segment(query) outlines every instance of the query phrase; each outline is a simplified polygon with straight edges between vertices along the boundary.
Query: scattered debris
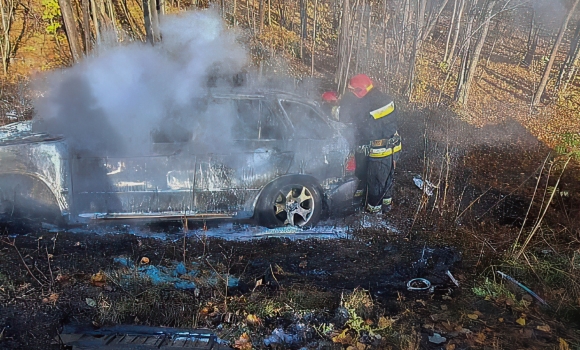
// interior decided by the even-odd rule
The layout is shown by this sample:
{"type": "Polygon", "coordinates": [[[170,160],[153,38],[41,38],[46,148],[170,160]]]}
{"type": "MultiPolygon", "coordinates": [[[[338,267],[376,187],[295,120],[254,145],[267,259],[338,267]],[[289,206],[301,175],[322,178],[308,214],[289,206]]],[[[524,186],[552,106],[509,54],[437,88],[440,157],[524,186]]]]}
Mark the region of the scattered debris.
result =
{"type": "Polygon", "coordinates": [[[447,274],[453,283],[458,287],[459,287],[459,283],[451,273],[448,269],[446,273],[447,274]]]}
{"type": "Polygon", "coordinates": [[[444,337],[443,337],[438,333],[434,333],[433,336],[428,336],[429,342],[436,344],[441,344],[447,341],[448,340],[444,337]]]}
{"type": "Polygon", "coordinates": [[[295,334],[289,334],[285,333],[283,329],[279,327],[275,329],[269,337],[264,339],[264,345],[268,346],[276,344],[278,345],[291,344],[297,343],[300,341],[300,337],[295,334]]]}
{"type": "Polygon", "coordinates": [[[207,330],[199,329],[186,329],[142,326],[134,325],[119,325],[117,326],[100,328],[95,330],[88,327],[69,326],[65,326],[62,332],[58,337],[62,344],[75,350],[86,349],[105,349],[109,350],[126,349],[186,349],[198,349],[211,350],[232,349],[213,333],[207,330]]]}
{"type": "Polygon", "coordinates": [[[414,176],[413,180],[415,184],[418,188],[423,190],[424,194],[428,196],[432,196],[433,194],[433,189],[439,188],[438,187],[427,180],[423,180],[420,175],[415,175],[417,176],[414,176]]]}
{"type": "Polygon", "coordinates": [[[415,278],[410,280],[409,280],[407,284],[407,290],[410,291],[428,291],[432,292],[433,290],[431,283],[429,280],[422,278],[415,278]]]}
{"type": "Polygon", "coordinates": [[[496,271],[499,275],[506,279],[515,284],[521,288],[535,298],[542,304],[544,305],[548,305],[546,302],[535,293],[527,287],[516,280],[512,277],[500,271],[496,271]]]}

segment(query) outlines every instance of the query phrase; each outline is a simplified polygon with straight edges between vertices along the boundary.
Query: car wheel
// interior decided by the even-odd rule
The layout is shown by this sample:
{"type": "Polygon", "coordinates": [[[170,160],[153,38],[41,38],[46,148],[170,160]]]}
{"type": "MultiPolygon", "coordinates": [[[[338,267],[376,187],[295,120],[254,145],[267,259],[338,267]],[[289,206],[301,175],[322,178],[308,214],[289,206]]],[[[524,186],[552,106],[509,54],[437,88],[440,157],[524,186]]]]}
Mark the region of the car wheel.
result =
{"type": "Polygon", "coordinates": [[[256,207],[256,215],[259,224],[270,228],[275,227],[287,226],[310,227],[315,226],[319,220],[322,212],[322,191],[320,187],[313,179],[303,176],[291,176],[282,178],[268,185],[261,194],[256,207]]]}

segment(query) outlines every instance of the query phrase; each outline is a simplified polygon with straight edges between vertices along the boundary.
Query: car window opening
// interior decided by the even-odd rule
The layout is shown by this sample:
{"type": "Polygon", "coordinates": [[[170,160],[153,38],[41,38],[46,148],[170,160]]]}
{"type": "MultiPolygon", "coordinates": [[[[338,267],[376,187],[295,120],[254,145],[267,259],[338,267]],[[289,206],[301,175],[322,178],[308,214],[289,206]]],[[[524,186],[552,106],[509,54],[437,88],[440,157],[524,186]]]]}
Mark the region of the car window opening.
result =
{"type": "Polygon", "coordinates": [[[294,134],[294,138],[305,139],[318,139],[318,140],[327,138],[327,135],[331,135],[331,131],[329,127],[325,122],[322,117],[315,109],[308,105],[294,101],[284,100],[280,100],[280,103],[284,111],[296,130],[294,134]]]}

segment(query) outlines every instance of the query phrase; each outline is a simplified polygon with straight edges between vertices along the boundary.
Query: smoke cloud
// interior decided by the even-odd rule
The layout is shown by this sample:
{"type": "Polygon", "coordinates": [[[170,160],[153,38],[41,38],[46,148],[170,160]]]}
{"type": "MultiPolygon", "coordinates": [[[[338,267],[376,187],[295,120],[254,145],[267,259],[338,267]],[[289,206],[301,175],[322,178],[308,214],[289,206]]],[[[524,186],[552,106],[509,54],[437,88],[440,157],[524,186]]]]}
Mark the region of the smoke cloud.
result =
{"type": "Polygon", "coordinates": [[[231,115],[224,107],[202,105],[196,97],[205,96],[208,86],[231,85],[231,80],[222,77],[232,77],[248,64],[248,55],[233,31],[227,30],[218,14],[213,9],[165,16],[161,19],[160,28],[163,39],[154,46],[139,42],[134,42],[99,48],[96,54],[69,68],[50,73],[41,80],[36,81],[36,89],[42,92],[41,97],[34,101],[36,114],[34,126],[36,130],[65,136],[77,152],[92,154],[97,150],[102,154],[104,149],[110,155],[130,152],[145,153],[150,145],[152,133],[159,138],[189,137],[193,135],[210,139],[218,135],[227,139],[232,123],[225,116],[231,115]]]}

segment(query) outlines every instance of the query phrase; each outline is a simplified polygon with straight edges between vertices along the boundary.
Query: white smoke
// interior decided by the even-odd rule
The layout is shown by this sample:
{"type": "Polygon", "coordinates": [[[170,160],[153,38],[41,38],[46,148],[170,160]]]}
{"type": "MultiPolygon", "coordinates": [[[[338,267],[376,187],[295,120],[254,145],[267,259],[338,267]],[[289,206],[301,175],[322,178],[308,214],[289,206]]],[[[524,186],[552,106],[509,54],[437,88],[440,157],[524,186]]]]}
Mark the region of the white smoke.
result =
{"type": "Polygon", "coordinates": [[[212,115],[197,113],[193,98],[205,95],[210,75],[218,71],[221,76],[232,76],[241,70],[248,62],[248,53],[237,41],[235,33],[225,27],[219,15],[213,9],[164,16],[160,19],[161,42],[152,45],[138,42],[98,48],[94,57],[88,57],[72,67],[50,73],[35,84],[42,92],[42,97],[34,101],[36,115],[35,124],[37,129],[55,134],[63,134],[77,150],[92,153],[97,150],[102,154],[103,148],[110,152],[148,147],[152,130],[165,127],[170,121],[191,132],[196,128],[203,128],[203,133],[219,132],[222,138],[229,130],[215,121],[216,114],[227,115],[225,111],[213,111],[212,115]]]}

